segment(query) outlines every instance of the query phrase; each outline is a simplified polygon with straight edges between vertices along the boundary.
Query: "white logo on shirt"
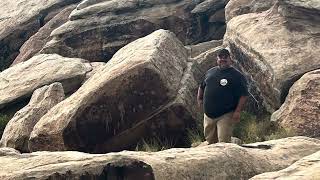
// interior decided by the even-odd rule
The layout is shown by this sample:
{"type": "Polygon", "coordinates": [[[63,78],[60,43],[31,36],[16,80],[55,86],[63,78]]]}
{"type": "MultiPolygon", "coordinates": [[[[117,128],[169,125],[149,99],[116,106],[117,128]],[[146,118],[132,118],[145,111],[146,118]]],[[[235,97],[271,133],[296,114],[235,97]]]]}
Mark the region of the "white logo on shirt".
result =
{"type": "Polygon", "coordinates": [[[220,83],[222,86],[226,86],[228,83],[227,79],[222,79],[221,78],[220,83]]]}

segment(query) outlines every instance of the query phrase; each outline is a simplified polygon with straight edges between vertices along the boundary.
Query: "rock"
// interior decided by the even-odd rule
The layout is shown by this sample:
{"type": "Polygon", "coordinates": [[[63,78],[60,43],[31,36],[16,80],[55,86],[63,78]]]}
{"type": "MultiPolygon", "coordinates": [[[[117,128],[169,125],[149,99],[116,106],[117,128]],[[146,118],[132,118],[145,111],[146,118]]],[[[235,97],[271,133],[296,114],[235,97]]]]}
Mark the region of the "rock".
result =
{"type": "Polygon", "coordinates": [[[265,11],[271,8],[276,2],[276,0],[267,0],[269,1],[261,0],[230,0],[226,6],[225,9],[226,22],[228,22],[234,17],[244,14],[253,13],[257,13],[265,11]]]}
{"type": "Polygon", "coordinates": [[[0,109],[4,107],[10,103],[26,98],[30,97],[34,90],[48,84],[55,82],[61,82],[63,86],[64,90],[66,94],[74,91],[79,87],[81,83],[84,79],[87,72],[91,71],[91,66],[82,59],[72,58],[68,58],[62,57],[58,55],[41,54],[36,56],[25,62],[21,63],[9,68],[4,71],[0,73],[0,109]]]}
{"type": "Polygon", "coordinates": [[[211,16],[210,15],[209,22],[221,23],[225,23],[226,22],[225,17],[225,9],[220,9],[220,10],[216,12],[216,13],[211,16]]]}
{"type": "Polygon", "coordinates": [[[12,148],[4,147],[5,148],[0,148],[0,157],[3,156],[11,156],[14,155],[12,156],[20,154],[20,152],[12,148]]]}
{"type": "Polygon", "coordinates": [[[42,116],[48,112],[51,108],[64,99],[65,95],[61,83],[53,83],[53,84],[45,86],[34,91],[34,92],[28,105],[17,112],[14,116],[8,123],[5,129],[1,139],[0,144],[3,147],[9,147],[14,148],[22,152],[30,152],[28,146],[28,142],[30,134],[34,126],[42,116]]]}
{"type": "Polygon", "coordinates": [[[196,100],[194,95],[197,85],[191,74],[192,62],[188,63],[187,51],[179,40],[170,32],[163,30],[159,30],[143,38],[139,39],[120,49],[106,65],[92,76],[79,90],[50,110],[36,125],[30,137],[32,151],[47,150],[51,151],[68,150],[77,150],[87,152],[108,152],[126,149],[142,138],[151,136],[181,138],[185,129],[196,124],[197,112],[194,105],[196,100]]]}
{"type": "Polygon", "coordinates": [[[24,179],[28,178],[43,179],[49,179],[54,177],[64,179],[77,179],[86,178],[106,179],[106,177],[117,177],[117,171],[123,170],[129,173],[122,173],[128,179],[144,179],[143,176],[147,179],[151,176],[158,180],[179,179],[211,179],[215,180],[226,179],[248,179],[254,176],[265,172],[276,171],[286,168],[298,160],[320,150],[320,140],[303,137],[292,137],[283,139],[264,142],[258,144],[271,146],[271,149],[266,149],[244,148],[234,144],[228,143],[220,143],[206,146],[191,148],[179,148],[150,153],[151,152],[138,152],[124,151],[116,153],[101,154],[97,155],[74,152],[38,152],[13,156],[8,156],[0,157],[0,178],[4,180],[11,179],[24,179]],[[148,178],[143,175],[149,175],[148,178]]]}
{"type": "Polygon", "coordinates": [[[53,38],[44,48],[41,53],[56,53],[68,57],[80,57],[88,60],[92,62],[97,61],[102,61],[107,62],[117,50],[129,43],[137,39],[145,36],[158,29],[166,29],[172,31],[185,44],[194,44],[215,39],[222,39],[222,34],[224,23],[209,23],[207,19],[217,11],[224,8],[225,0],[215,0],[216,3],[209,3],[208,6],[201,5],[200,1],[188,0],[183,1],[171,0],[162,1],[156,0],[102,0],[98,1],[94,0],[86,0],[79,4],[76,10],[71,13],[69,21],[60,27],[54,30],[52,34],[53,38]]]}
{"type": "Polygon", "coordinates": [[[217,55],[219,51],[219,50],[223,48],[222,46],[216,46],[218,47],[211,48],[195,57],[191,58],[195,63],[194,66],[193,70],[194,76],[198,84],[200,84],[203,80],[206,72],[211,68],[218,65],[217,64],[216,59],[217,61],[217,55]]]}
{"type": "Polygon", "coordinates": [[[73,9],[75,9],[76,5],[69,5],[56,15],[47,23],[42,27],[39,30],[39,31],[29,38],[23,45],[20,49],[20,53],[19,54],[13,62],[11,66],[21,62],[23,62],[29,59],[40,51],[47,42],[51,40],[51,39],[50,35],[53,30],[65,23],[68,19],[68,17],[73,9]]]}
{"type": "Polygon", "coordinates": [[[240,139],[236,137],[231,137],[231,143],[237,144],[238,145],[242,145],[243,143],[244,142],[240,139]]]}
{"type": "Polygon", "coordinates": [[[319,9],[315,4],[304,2],[298,4],[293,0],[281,0],[270,10],[260,13],[255,13],[247,14],[235,17],[228,22],[228,29],[225,36],[225,41],[230,47],[232,53],[245,73],[246,71],[250,77],[250,81],[257,86],[260,93],[264,100],[264,105],[272,112],[280,107],[284,101],[290,88],[294,82],[298,79],[305,73],[320,68],[320,63],[318,59],[320,55],[320,49],[318,48],[320,40],[316,34],[320,33],[320,24],[318,22],[320,18],[319,9]]]}
{"type": "Polygon", "coordinates": [[[84,81],[83,80],[83,84],[85,82],[92,76],[101,69],[104,68],[104,67],[106,63],[102,62],[94,62],[90,63],[90,64],[92,68],[92,71],[88,72],[86,75],[86,77],[84,81]]]}
{"type": "Polygon", "coordinates": [[[249,180],[256,180],[263,179],[263,180],[274,179],[316,179],[320,177],[320,170],[319,172],[320,166],[320,151],[317,152],[299,160],[290,166],[282,170],[274,172],[269,172],[265,173],[255,176],[249,180]]]}
{"type": "Polygon", "coordinates": [[[271,120],[276,121],[283,127],[292,131],[299,135],[302,135],[312,137],[320,137],[320,121],[319,123],[320,115],[320,69],[318,70],[312,71],[302,76],[291,88],[284,104],[272,115],[271,120]]]}
{"type": "Polygon", "coordinates": [[[0,71],[6,69],[12,62],[19,53],[19,50],[23,43],[31,36],[38,31],[38,29],[44,25],[46,17],[53,11],[67,5],[81,1],[79,0],[45,0],[47,1],[39,0],[18,0],[14,1],[8,0],[1,0],[0,5],[0,28],[1,26],[0,35],[0,71]]]}
{"type": "Polygon", "coordinates": [[[192,58],[194,58],[200,55],[201,54],[206,52],[212,49],[216,49],[214,48],[221,46],[223,42],[222,40],[213,40],[211,41],[205,42],[193,45],[186,46],[186,47],[188,50],[190,55],[188,55],[192,58]]]}
{"type": "MultiPolygon", "coordinates": [[[[37,153],[17,155],[13,156],[0,156],[2,167],[6,163],[7,168],[2,168],[0,171],[0,178],[3,180],[13,179],[17,180],[30,179],[79,179],[126,179],[131,180],[135,179],[148,180],[154,180],[154,176],[151,166],[138,160],[121,156],[120,157],[104,155],[94,155],[77,152],[37,152],[37,153]],[[16,162],[11,160],[16,159],[16,162]]],[[[0,152],[4,149],[0,148],[0,152]]]]}

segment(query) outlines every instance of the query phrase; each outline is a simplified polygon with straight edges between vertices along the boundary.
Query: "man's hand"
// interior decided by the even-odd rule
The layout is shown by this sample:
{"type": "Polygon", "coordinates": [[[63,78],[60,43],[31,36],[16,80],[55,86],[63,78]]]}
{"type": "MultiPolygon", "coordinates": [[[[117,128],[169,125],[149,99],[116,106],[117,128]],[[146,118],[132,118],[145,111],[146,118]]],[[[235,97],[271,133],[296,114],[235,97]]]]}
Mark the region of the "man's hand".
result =
{"type": "Polygon", "coordinates": [[[232,117],[234,122],[237,123],[241,122],[240,121],[240,112],[236,111],[233,113],[233,117],[232,117]]]}

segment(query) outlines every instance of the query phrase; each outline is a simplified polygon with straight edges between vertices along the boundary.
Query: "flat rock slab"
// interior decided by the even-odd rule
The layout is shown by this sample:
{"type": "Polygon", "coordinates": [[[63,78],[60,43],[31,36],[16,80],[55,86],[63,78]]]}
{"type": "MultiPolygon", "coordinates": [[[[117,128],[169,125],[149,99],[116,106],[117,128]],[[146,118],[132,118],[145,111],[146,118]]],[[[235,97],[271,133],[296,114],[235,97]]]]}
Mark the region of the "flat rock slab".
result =
{"type": "Polygon", "coordinates": [[[29,61],[18,64],[15,66],[11,67],[0,73],[0,109],[11,103],[13,103],[22,99],[31,97],[33,91],[45,85],[50,84],[54,82],[61,82],[63,86],[65,93],[69,93],[74,91],[78,89],[84,79],[85,79],[86,73],[92,70],[92,68],[89,63],[82,59],[74,58],[67,58],[54,54],[42,54],[33,57],[29,61]]]}
{"type": "Polygon", "coordinates": [[[298,160],[320,150],[320,140],[303,137],[293,137],[282,139],[258,143],[258,144],[272,147],[269,149],[244,148],[234,144],[220,143],[212,145],[193,148],[183,148],[173,149],[157,152],[138,152],[124,151],[117,153],[101,154],[95,155],[76,152],[37,152],[29,154],[9,154],[5,156],[0,156],[0,178],[4,180],[13,179],[17,180],[29,178],[46,179],[57,177],[68,179],[77,179],[87,177],[105,178],[112,174],[117,177],[120,169],[122,169],[123,175],[128,179],[152,179],[163,180],[197,179],[201,180],[210,179],[216,180],[225,179],[248,179],[256,175],[266,172],[281,170],[289,166],[298,160]]]}
{"type": "Polygon", "coordinates": [[[308,180],[314,180],[319,179],[320,175],[320,151],[317,152],[304,158],[303,158],[293,164],[287,168],[284,169],[279,171],[273,172],[264,173],[253,177],[249,180],[273,180],[278,179],[297,180],[301,179],[308,180]]]}
{"type": "Polygon", "coordinates": [[[79,0],[45,0],[47,1],[39,0],[17,0],[13,1],[9,0],[0,0],[0,28],[0,70],[6,69],[12,62],[19,53],[19,50],[23,43],[31,36],[38,31],[38,29],[44,25],[47,15],[69,4],[81,1],[79,0]]]}
{"type": "Polygon", "coordinates": [[[52,31],[66,22],[72,10],[73,10],[77,7],[76,6],[75,4],[71,5],[67,6],[51,19],[43,26],[23,44],[19,51],[19,54],[15,59],[11,65],[11,66],[21,62],[23,62],[29,59],[40,51],[47,42],[51,40],[51,39],[50,35],[52,31]]]}

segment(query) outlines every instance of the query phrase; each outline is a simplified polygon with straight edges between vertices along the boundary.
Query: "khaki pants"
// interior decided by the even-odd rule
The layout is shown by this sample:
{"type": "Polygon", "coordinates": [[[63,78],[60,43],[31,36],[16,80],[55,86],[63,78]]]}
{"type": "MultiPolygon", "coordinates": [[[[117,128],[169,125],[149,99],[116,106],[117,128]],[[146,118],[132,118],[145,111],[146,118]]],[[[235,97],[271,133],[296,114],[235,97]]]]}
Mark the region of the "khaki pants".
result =
{"type": "Polygon", "coordinates": [[[206,141],[210,144],[220,142],[227,142],[227,143],[231,141],[231,137],[233,132],[234,123],[232,118],[233,112],[229,112],[219,117],[214,119],[210,118],[205,114],[204,115],[204,134],[206,141]]]}

